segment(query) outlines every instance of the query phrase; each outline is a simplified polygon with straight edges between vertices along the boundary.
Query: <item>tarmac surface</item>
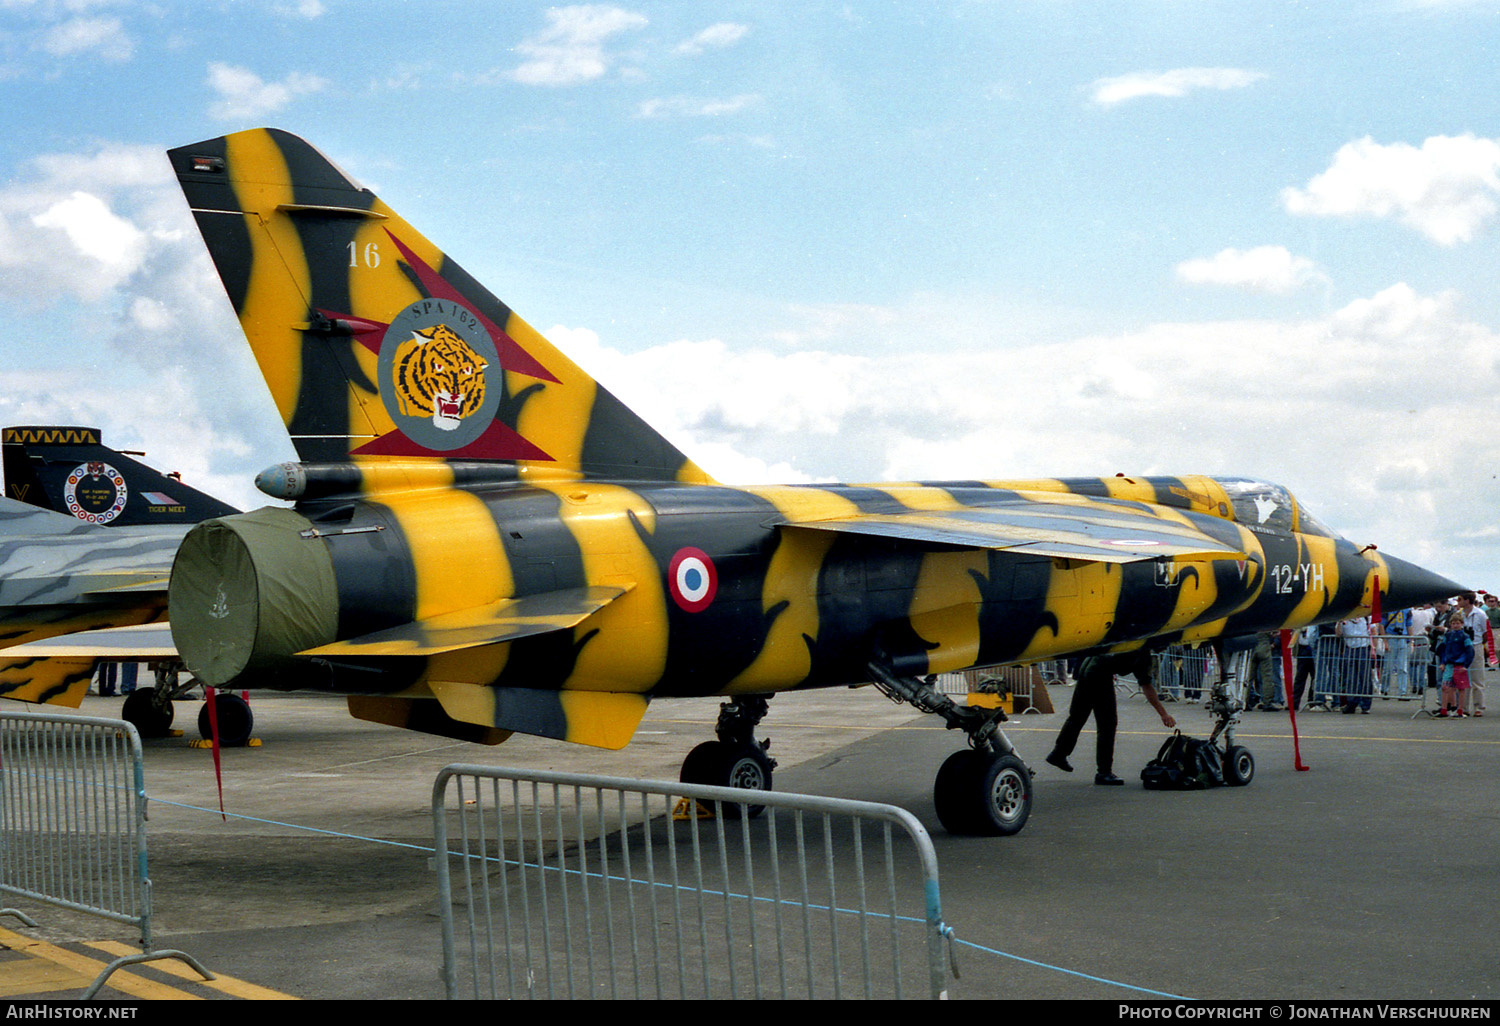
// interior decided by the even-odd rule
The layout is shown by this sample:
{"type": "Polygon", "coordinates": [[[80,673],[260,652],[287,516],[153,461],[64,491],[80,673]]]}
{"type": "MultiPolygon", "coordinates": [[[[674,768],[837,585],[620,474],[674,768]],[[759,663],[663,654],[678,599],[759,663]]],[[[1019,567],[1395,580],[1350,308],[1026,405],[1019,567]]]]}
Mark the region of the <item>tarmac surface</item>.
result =
{"type": "MultiPolygon", "coordinates": [[[[1419,703],[1376,699],[1370,714],[1304,713],[1297,717],[1305,772],[1295,770],[1291,723],[1286,713],[1246,712],[1237,737],[1257,758],[1250,787],[1168,793],[1142,790],[1138,773],[1168,734],[1141,697],[1123,698],[1115,769],[1128,783],[1111,789],[1092,784],[1092,727],[1081,738],[1071,776],[1043,762],[1063,715],[1027,715],[1007,724],[1008,735],[1036,772],[1035,808],[1023,833],[1011,838],[951,837],[938,826],[930,792],[939,764],[963,743],[959,735],[868,688],[778,696],[756,736],[771,736],[777,789],[895,804],[925,823],[938,851],[944,916],[958,937],[956,999],[1429,999],[1494,1001],[1500,994],[1495,903],[1500,890],[1500,714],[1463,721],[1414,716],[1419,703]]],[[[118,972],[100,997],[139,1000],[159,997],[353,999],[442,997],[440,935],[430,858],[432,781],[446,764],[473,763],[672,780],[689,748],[712,735],[718,699],[659,701],[628,748],[616,754],[524,737],[488,749],[352,720],[339,698],[255,695],[259,747],[223,751],[224,820],[219,815],[211,751],[189,747],[199,702],[178,703],[186,737],[146,742],[145,769],[157,946],[183,949],[224,978],[216,987],[191,982],[162,962],[118,972]]],[[[40,926],[0,929],[0,997],[74,997],[130,933],[102,920],[20,901],[40,926]]],[[[1212,721],[1201,705],[1171,705],[1185,733],[1206,737],[1212,721]]],[[[119,699],[90,698],[83,713],[118,716],[119,699]]]]}

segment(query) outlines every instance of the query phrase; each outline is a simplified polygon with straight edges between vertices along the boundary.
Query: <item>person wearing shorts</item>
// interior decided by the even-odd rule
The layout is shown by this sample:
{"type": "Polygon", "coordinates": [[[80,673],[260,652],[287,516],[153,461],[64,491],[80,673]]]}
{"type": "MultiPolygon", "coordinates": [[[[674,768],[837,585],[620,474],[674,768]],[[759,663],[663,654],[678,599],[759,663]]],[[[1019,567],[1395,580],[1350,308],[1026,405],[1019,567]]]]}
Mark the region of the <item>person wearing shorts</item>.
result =
{"type": "Polygon", "coordinates": [[[1463,613],[1455,611],[1447,618],[1447,629],[1437,648],[1438,677],[1441,685],[1442,703],[1438,717],[1468,717],[1469,688],[1468,669],[1475,657],[1475,647],[1465,626],[1463,613]]]}

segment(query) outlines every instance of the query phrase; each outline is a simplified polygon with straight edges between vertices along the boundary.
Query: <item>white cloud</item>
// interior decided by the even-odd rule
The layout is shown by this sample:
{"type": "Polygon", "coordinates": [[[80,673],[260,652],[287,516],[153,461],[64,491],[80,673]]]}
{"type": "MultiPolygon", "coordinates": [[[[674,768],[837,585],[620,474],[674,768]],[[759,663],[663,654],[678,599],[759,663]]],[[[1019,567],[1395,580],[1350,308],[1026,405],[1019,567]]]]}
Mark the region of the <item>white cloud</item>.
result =
{"type": "Polygon", "coordinates": [[[608,39],[623,32],[644,27],[648,22],[645,16],[615,7],[600,5],[579,5],[550,9],[546,13],[548,25],[541,33],[517,45],[516,49],[530,59],[512,71],[510,77],[521,84],[557,86],[573,85],[597,79],[608,73],[613,57],[605,52],[604,45],[608,39]]]}
{"type": "Polygon", "coordinates": [[[1398,341],[1412,347],[1430,348],[1435,353],[1455,330],[1454,312],[1458,296],[1450,290],[1435,296],[1420,296],[1406,283],[1398,283],[1369,298],[1352,301],[1332,316],[1333,330],[1340,334],[1376,340],[1398,341]]]}
{"type": "Polygon", "coordinates": [[[1096,80],[1090,87],[1092,101],[1099,106],[1109,107],[1131,100],[1146,97],[1160,97],[1177,98],[1199,90],[1226,90],[1244,88],[1267,77],[1265,73],[1233,68],[1214,68],[1192,67],[1161,72],[1145,71],[1096,80]]]}
{"type": "Polygon", "coordinates": [[[637,116],[644,119],[683,117],[715,117],[738,113],[761,102],[761,97],[754,94],[743,94],[725,99],[706,99],[682,96],[645,100],[637,107],[637,116]]]}
{"type": "Polygon", "coordinates": [[[1428,137],[1419,148],[1401,142],[1383,146],[1369,137],[1341,146],[1329,168],[1309,181],[1305,189],[1288,188],[1282,191],[1282,202],[1289,213],[1313,216],[1394,218],[1444,246],[1470,241],[1495,214],[1500,190],[1500,140],[1465,135],[1428,137]]]}
{"type": "Polygon", "coordinates": [[[114,214],[100,198],[87,192],[76,191],[31,218],[32,224],[39,228],[56,230],[64,235],[75,253],[91,263],[91,267],[80,268],[85,272],[81,279],[88,282],[95,296],[119,285],[140,268],[146,252],[147,235],[129,221],[114,214]]]}
{"type": "Polygon", "coordinates": [[[157,148],[112,144],[89,154],[53,154],[32,161],[33,173],[0,187],[0,297],[20,299],[46,307],[66,298],[97,302],[124,284],[145,267],[161,231],[171,231],[157,223],[154,210],[171,178],[166,163],[157,148]]]}
{"type": "MultiPolygon", "coordinates": [[[[74,368],[73,388],[57,389],[58,371],[0,371],[0,424],[82,424],[101,427],[103,442],[113,448],[145,452],[144,462],[160,470],[181,472],[184,483],[244,509],[267,505],[271,502],[253,487],[253,475],[264,467],[292,457],[290,444],[267,450],[247,438],[245,427],[268,427],[253,423],[233,424],[212,410],[219,396],[201,390],[193,375],[180,368],[162,367],[155,369],[148,380],[128,382],[149,399],[154,416],[141,416],[143,405],[119,401],[123,383],[116,369],[74,368]]],[[[249,376],[257,373],[246,352],[246,366],[233,368],[249,376]]]]}
{"type": "Polygon", "coordinates": [[[220,120],[239,121],[258,119],[283,108],[300,96],[320,91],[327,86],[326,80],[314,75],[293,72],[278,82],[266,82],[247,68],[212,61],[208,67],[208,83],[220,98],[209,107],[210,116],[220,120]]]}
{"type": "Polygon", "coordinates": [[[1187,260],[1177,266],[1176,273],[1180,280],[1194,284],[1213,284],[1244,288],[1251,291],[1276,294],[1286,294],[1311,283],[1326,281],[1326,277],[1313,261],[1302,257],[1296,257],[1283,247],[1266,245],[1243,250],[1228,247],[1212,257],[1187,260]]]}
{"type": "Polygon", "coordinates": [[[167,161],[157,147],[106,144],[86,153],[46,154],[0,188],[0,291],[11,332],[0,377],[0,423],[86,423],[104,426],[109,445],[143,449],[186,474],[191,483],[240,504],[256,501],[250,477],[259,469],[292,453],[167,161]],[[45,362],[46,372],[16,369],[45,362]]]}
{"type": "Polygon", "coordinates": [[[967,300],[945,308],[942,297],[922,296],[901,307],[802,308],[789,313],[807,327],[784,332],[798,347],[775,341],[740,347],[719,340],[670,342],[628,355],[612,350],[590,331],[553,328],[547,336],[708,470],[727,481],[816,480],[872,481],[1196,473],[1261,477],[1287,485],[1322,519],[1353,537],[1465,581],[1477,566],[1494,565],[1487,584],[1500,588],[1500,567],[1490,543],[1469,535],[1500,506],[1500,483],[1475,469],[1500,464],[1500,440],[1474,430],[1459,448],[1439,441],[1444,426],[1467,421],[1500,387],[1500,332],[1461,319],[1455,294],[1423,295],[1401,282],[1322,318],[1167,324],[1040,345],[971,329],[983,314],[967,300]],[[963,347],[949,340],[978,334],[982,343],[963,347]],[[1434,356],[1444,371],[1426,372],[1434,356]]]}
{"type": "Polygon", "coordinates": [[[734,45],[748,34],[749,27],[742,24],[722,22],[710,26],[677,46],[673,51],[678,54],[691,56],[698,55],[709,49],[721,49],[734,45]]]}
{"type": "Polygon", "coordinates": [[[134,42],[126,32],[120,19],[112,17],[76,17],[51,27],[43,33],[38,43],[39,48],[53,56],[68,57],[86,55],[113,62],[128,61],[134,52],[134,42]]]}

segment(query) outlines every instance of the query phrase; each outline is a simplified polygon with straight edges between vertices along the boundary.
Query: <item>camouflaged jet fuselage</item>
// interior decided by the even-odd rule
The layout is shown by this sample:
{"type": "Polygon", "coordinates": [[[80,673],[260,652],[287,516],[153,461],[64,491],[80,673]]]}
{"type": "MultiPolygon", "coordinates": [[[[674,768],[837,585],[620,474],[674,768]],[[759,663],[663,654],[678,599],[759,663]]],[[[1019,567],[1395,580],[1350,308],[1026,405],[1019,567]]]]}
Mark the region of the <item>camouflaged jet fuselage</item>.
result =
{"type": "MultiPolygon", "coordinates": [[[[0,643],[0,648],[87,631],[163,621],[167,615],[167,573],[186,527],[112,529],[83,523],[74,518],[8,499],[0,499],[0,643]]],[[[0,658],[0,697],[78,707],[95,667],[92,657],[69,660],[23,656],[0,658]]]]}
{"type": "MultiPolygon", "coordinates": [[[[319,589],[300,577],[296,594],[321,593],[331,605],[303,621],[323,628],[277,647],[247,634],[234,645],[245,657],[213,685],[324,689],[410,700],[439,699],[450,716],[467,723],[616,745],[628,740],[647,696],[733,695],[862,683],[876,658],[908,677],[986,665],[1032,662],[1090,650],[1200,640],[1367,614],[1377,577],[1383,593],[1416,569],[1331,535],[1274,485],[1203,478],[1114,479],[734,488],[714,485],[589,481],[414,489],[365,498],[350,494],[303,501],[295,511],[268,512],[270,533],[236,541],[250,562],[291,554],[303,572],[327,577],[319,589]],[[1234,519],[1257,499],[1276,502],[1280,523],[1247,525],[1234,519]]],[[[214,619],[211,602],[174,608],[174,623],[198,628],[222,647],[227,623],[257,629],[264,617],[214,619]]],[[[223,598],[232,607],[284,599],[258,582],[253,595],[229,586],[223,598]]]]}

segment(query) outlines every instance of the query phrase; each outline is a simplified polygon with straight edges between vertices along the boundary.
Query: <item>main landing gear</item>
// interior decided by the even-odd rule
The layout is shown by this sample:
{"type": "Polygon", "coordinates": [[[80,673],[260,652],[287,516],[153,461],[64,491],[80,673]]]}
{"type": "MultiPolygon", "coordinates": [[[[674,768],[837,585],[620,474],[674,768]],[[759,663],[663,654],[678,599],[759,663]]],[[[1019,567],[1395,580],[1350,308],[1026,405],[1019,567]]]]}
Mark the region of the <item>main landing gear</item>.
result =
{"type": "Polygon", "coordinates": [[[876,686],[894,701],[907,702],[922,711],[942,716],[948,728],[964,730],[970,747],[949,757],[938,772],[933,789],[938,819],[949,833],[992,836],[1017,834],[1025,825],[1033,802],[1032,774],[998,725],[1007,718],[1003,710],[961,706],[936,690],[931,681],[897,675],[879,661],[868,665],[876,686]]]}
{"type": "Polygon", "coordinates": [[[125,697],[121,717],[134,726],[141,737],[149,739],[166,737],[170,732],[175,715],[173,700],[184,696],[198,682],[190,676],[185,684],[179,683],[183,664],[174,660],[152,664],[156,684],[150,688],[139,688],[125,697]]]}
{"type": "MultiPolygon", "coordinates": [[[[681,766],[680,781],[684,783],[770,791],[772,787],[772,774],[777,762],[767,754],[769,739],[756,742],[752,733],[769,710],[768,697],[761,695],[738,696],[721,705],[716,730],[717,740],[704,742],[692,749],[681,766]]],[[[765,806],[723,803],[724,818],[739,819],[742,812],[752,818],[761,814],[765,806]]],[[[704,801],[703,805],[716,813],[718,804],[704,801]]]]}
{"type": "MultiPolygon", "coordinates": [[[[122,711],[122,718],[134,725],[142,738],[161,738],[169,735],[175,716],[174,700],[185,696],[200,683],[192,675],[182,680],[183,664],[177,661],[164,661],[153,666],[156,683],[154,687],[138,689],[126,697],[122,711]]],[[[253,727],[253,714],[247,702],[237,694],[221,691],[215,694],[214,705],[220,744],[227,747],[236,747],[246,744],[250,739],[253,727]]],[[[200,735],[207,740],[212,734],[207,702],[197,717],[200,735]]]]}

